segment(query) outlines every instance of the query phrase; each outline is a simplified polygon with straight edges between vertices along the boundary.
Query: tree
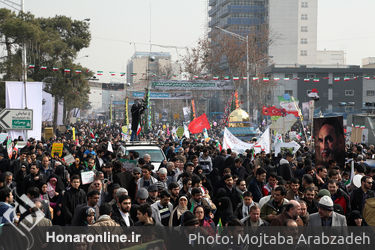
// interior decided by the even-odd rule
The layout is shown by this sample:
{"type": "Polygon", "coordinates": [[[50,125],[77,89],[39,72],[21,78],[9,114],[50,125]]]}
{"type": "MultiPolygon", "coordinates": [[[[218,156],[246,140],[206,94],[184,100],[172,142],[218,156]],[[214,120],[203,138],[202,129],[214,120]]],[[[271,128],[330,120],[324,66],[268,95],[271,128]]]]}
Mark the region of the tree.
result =
{"type": "Polygon", "coordinates": [[[28,81],[46,81],[46,86],[45,90],[50,93],[55,97],[55,108],[54,127],[56,127],[57,117],[57,105],[60,100],[64,101],[66,110],[69,111],[73,108],[82,108],[88,105],[88,94],[89,92],[87,79],[92,76],[91,72],[79,65],[74,64],[74,60],[80,50],[89,46],[91,38],[89,30],[89,24],[84,21],[74,20],[65,16],[57,16],[50,18],[35,18],[32,14],[28,13],[16,14],[6,9],[0,9],[0,40],[5,46],[7,53],[6,57],[1,58],[0,67],[1,72],[5,73],[3,80],[22,80],[22,54],[22,43],[26,44],[28,64],[34,64],[36,67],[27,71],[28,81]],[[70,69],[71,73],[64,72],[64,68],[70,69]],[[53,66],[60,69],[57,71],[52,71],[53,66]],[[80,74],[76,74],[74,70],[81,70],[80,74]],[[45,65],[48,70],[40,68],[45,65]]]}

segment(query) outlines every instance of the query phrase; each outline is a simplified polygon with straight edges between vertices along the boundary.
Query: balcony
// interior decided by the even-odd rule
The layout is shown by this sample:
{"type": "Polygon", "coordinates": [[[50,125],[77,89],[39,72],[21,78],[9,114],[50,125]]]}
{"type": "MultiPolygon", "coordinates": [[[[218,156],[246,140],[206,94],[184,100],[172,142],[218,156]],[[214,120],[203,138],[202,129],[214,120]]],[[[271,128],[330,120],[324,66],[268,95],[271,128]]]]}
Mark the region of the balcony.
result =
{"type": "Polygon", "coordinates": [[[217,2],[217,0],[209,0],[209,6],[215,6],[217,2]]]}
{"type": "Polygon", "coordinates": [[[218,9],[219,8],[214,7],[212,8],[208,11],[209,18],[210,17],[211,17],[215,15],[217,13],[218,9]]]}

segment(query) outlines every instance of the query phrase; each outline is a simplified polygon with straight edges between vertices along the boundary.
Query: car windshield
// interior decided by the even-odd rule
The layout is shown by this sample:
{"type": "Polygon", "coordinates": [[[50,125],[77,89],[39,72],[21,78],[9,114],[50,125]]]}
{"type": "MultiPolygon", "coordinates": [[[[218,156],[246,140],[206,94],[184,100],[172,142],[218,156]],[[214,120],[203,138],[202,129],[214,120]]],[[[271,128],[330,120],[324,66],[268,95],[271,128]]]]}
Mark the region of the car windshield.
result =
{"type": "MultiPolygon", "coordinates": [[[[146,154],[149,154],[151,157],[151,162],[155,162],[160,163],[164,160],[164,157],[161,151],[159,150],[154,150],[146,149],[142,150],[140,149],[135,149],[137,150],[132,150],[130,151],[135,151],[139,153],[139,158],[144,158],[142,157],[146,154]]],[[[127,156],[129,153],[129,151],[127,151],[126,154],[127,156]]]]}

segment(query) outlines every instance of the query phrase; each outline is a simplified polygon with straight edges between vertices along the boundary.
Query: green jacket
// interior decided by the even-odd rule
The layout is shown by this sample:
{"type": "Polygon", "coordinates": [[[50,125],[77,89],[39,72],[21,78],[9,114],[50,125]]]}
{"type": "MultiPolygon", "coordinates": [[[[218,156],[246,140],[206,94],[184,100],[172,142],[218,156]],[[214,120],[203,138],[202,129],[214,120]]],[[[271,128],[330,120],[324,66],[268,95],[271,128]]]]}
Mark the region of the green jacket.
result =
{"type": "MultiPolygon", "coordinates": [[[[275,200],[271,199],[265,204],[264,204],[262,208],[261,209],[260,217],[264,220],[265,220],[270,223],[272,221],[268,219],[267,216],[271,214],[277,215],[281,213],[281,211],[282,205],[280,208],[276,207],[275,206],[273,201],[275,200]]],[[[283,201],[283,205],[287,204],[287,202],[285,198],[283,201]]]]}

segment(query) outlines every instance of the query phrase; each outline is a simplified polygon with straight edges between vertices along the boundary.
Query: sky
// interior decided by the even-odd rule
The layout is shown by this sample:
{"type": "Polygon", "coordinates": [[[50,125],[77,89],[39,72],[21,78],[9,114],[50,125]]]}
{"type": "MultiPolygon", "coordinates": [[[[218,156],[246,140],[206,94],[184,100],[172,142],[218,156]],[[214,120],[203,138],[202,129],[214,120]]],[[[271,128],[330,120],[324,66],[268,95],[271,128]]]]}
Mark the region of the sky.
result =
{"type": "MultiPolygon", "coordinates": [[[[205,35],[207,20],[207,0],[100,0],[25,0],[25,10],[29,11],[38,17],[51,17],[57,15],[65,15],[75,19],[83,20],[89,17],[92,40],[89,48],[82,50],[77,58],[78,62],[94,71],[101,70],[105,72],[126,72],[126,64],[135,51],[150,51],[149,41],[155,44],[179,47],[166,49],[161,47],[152,46],[151,51],[156,52],[170,52],[174,61],[178,56],[184,53],[184,47],[194,47],[199,39],[205,35]]],[[[375,0],[318,0],[318,49],[339,50],[345,50],[347,64],[360,65],[362,58],[375,56],[375,28],[372,17],[375,6],[375,0]]],[[[0,2],[0,8],[7,6],[0,2]]]]}

